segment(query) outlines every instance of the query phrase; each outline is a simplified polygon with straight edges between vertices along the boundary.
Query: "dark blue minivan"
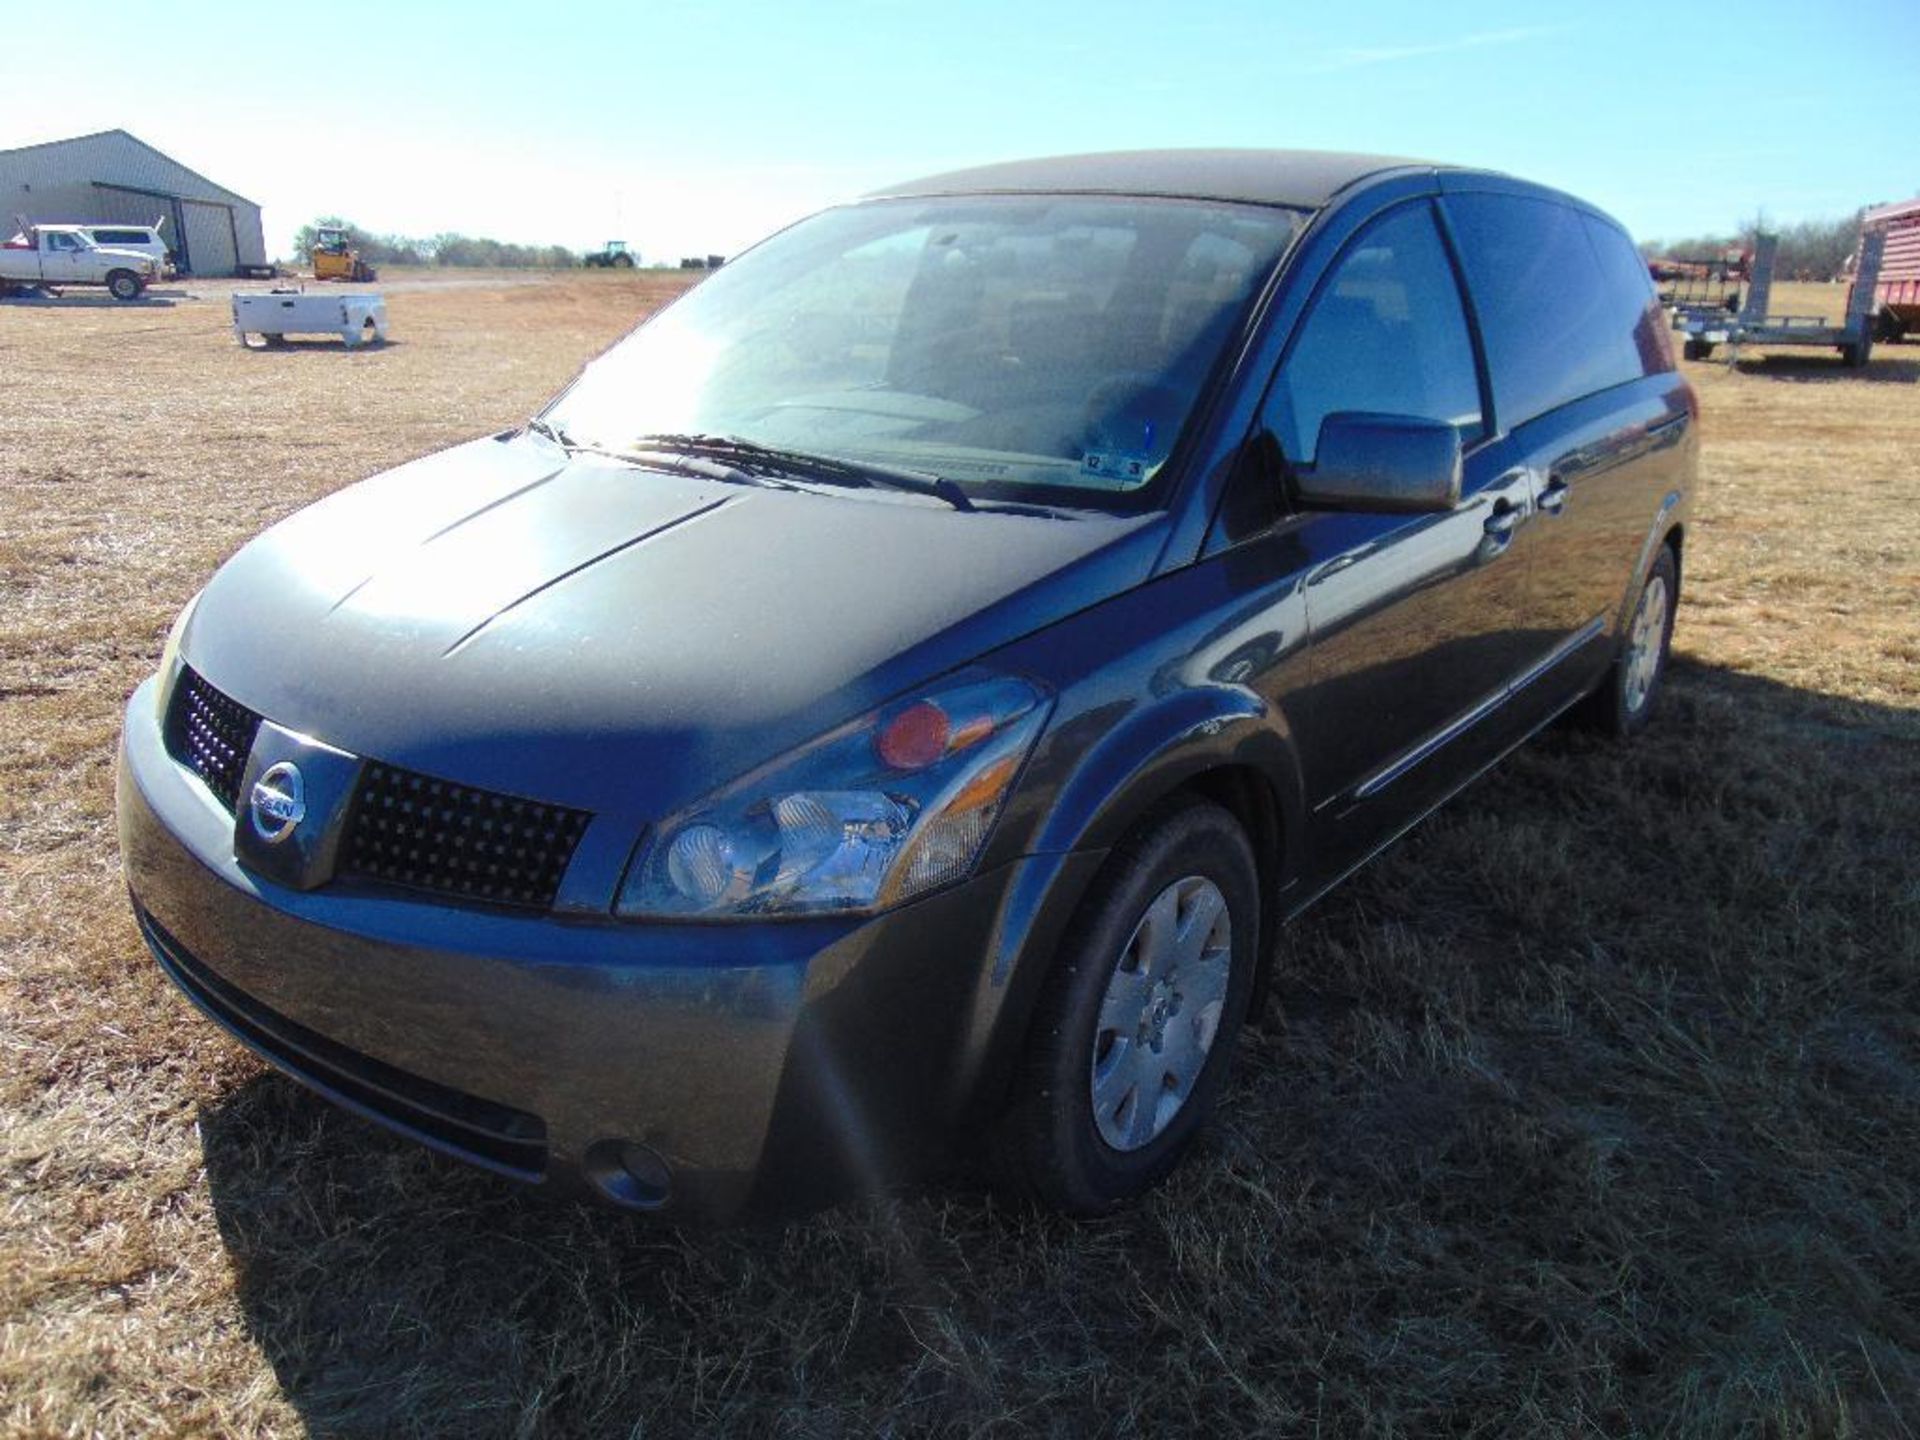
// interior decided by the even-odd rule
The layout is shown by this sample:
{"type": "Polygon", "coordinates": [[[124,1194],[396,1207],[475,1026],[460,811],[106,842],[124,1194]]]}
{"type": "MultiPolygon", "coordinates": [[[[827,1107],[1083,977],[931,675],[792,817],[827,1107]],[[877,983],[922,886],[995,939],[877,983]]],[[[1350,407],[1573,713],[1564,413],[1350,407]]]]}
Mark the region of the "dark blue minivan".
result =
{"type": "Polygon", "coordinates": [[[248,544],[187,608],[127,714],[119,774],[120,835],[137,919],[160,965],[201,1009],[276,1065],[345,1107],[501,1175],[681,1215],[872,1189],[961,1158],[1055,1208],[1093,1214],[1135,1197],[1172,1169],[1209,1112],[1287,920],[1543,725],[1572,710],[1624,738],[1648,719],[1668,650],[1696,460],[1694,395],[1676,372],[1647,272],[1618,224],[1570,196],[1496,174],[1348,154],[1198,151],[1094,155],[1001,165],[913,182],[798,223],[728,265],[596,360],[534,420],[348,487],[248,544]]]}

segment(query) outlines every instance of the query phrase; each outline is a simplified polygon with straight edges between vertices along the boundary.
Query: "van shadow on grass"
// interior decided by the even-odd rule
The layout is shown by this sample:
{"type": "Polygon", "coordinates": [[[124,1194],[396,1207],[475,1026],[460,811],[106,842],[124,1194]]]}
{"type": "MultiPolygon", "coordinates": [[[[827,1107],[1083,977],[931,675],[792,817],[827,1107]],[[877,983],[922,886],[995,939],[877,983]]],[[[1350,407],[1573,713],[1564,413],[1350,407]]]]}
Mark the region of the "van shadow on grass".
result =
{"type": "Polygon", "coordinates": [[[1243,1040],[1224,1112],[1191,1162],[1151,1201],[1107,1221],[1074,1225],[947,1189],[855,1204],[790,1223],[706,1231],[552,1202],[389,1137],[269,1074],[202,1111],[206,1171],[242,1314],[290,1401],[317,1434],[1305,1433],[1899,1434],[1920,1400],[1920,845],[1920,715],[1679,662],[1654,729],[1631,747],[1560,729],[1524,748],[1294,926],[1282,942],[1274,1002],[1243,1040]]]}

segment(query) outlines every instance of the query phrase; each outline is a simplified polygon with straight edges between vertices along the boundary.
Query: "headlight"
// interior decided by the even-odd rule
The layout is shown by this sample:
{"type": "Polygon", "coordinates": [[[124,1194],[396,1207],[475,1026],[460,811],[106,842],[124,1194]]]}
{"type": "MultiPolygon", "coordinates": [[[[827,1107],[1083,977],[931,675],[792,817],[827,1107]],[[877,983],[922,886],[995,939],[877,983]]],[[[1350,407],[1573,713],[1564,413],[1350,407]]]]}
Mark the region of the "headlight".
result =
{"type": "Polygon", "coordinates": [[[657,828],[630,872],[615,909],[628,917],[723,919],[878,911],[970,874],[1050,708],[1051,699],[1028,681],[1006,677],[969,677],[854,721],[751,775],[657,828]]]}
{"type": "Polygon", "coordinates": [[[167,636],[157,672],[159,682],[155,690],[155,700],[162,710],[162,718],[172,687],[173,677],[179,662],[179,653],[183,634],[204,592],[204,587],[188,601],[174,621],[167,636]]]}

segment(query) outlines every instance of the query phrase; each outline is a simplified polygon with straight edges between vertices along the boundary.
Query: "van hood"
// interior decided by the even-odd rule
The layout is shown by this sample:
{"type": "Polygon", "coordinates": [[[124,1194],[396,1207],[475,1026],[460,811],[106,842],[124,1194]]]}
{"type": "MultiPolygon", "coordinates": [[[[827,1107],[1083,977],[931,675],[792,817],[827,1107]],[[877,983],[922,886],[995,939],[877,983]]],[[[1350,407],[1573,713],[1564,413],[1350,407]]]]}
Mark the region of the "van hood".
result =
{"type": "Polygon", "coordinates": [[[924,497],[867,491],[842,496],[756,488],[580,456],[567,460],[543,439],[504,436],[470,443],[372,478],[291,516],[245,547],[208,584],[182,636],[182,656],[215,687],[271,720],[339,748],[449,779],[598,812],[658,818],[842,721],[1147,578],[1164,537],[1160,516],[1064,518],[953,508],[924,497]]]}

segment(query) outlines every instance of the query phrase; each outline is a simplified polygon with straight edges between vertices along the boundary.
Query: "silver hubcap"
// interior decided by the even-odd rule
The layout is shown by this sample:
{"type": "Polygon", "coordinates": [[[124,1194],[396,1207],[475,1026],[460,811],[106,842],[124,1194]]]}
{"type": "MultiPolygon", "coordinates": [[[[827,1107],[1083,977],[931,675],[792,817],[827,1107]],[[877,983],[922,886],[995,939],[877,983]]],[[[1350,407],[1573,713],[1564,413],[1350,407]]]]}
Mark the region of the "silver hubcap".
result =
{"type": "Polygon", "coordinates": [[[1629,712],[1636,712],[1645,704],[1659,673],[1669,606],[1667,586],[1663,576],[1654,575],[1647,583],[1631,624],[1625,675],[1625,702],[1629,712]]]}
{"type": "Polygon", "coordinates": [[[1115,1150],[1132,1151],[1147,1145],[1173,1121],[1197,1085],[1224,1011],[1231,972],[1231,921],[1222,891],[1208,879],[1193,875],[1167,886],[1146,909],[1121,954],[1103,996],[1093,1038],[1089,1093],[1101,1138],[1115,1150]]]}

